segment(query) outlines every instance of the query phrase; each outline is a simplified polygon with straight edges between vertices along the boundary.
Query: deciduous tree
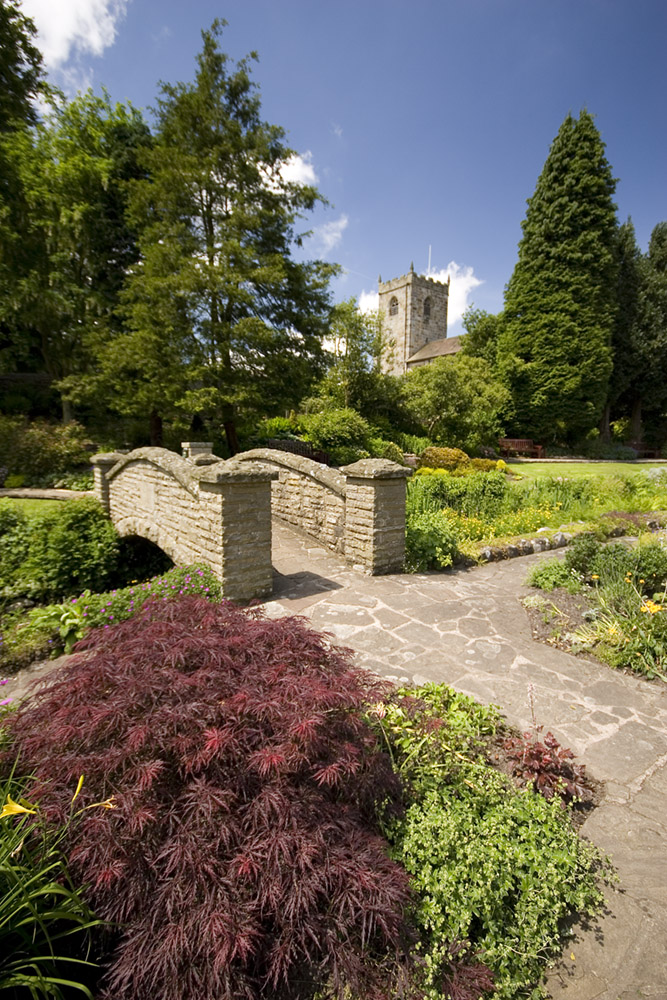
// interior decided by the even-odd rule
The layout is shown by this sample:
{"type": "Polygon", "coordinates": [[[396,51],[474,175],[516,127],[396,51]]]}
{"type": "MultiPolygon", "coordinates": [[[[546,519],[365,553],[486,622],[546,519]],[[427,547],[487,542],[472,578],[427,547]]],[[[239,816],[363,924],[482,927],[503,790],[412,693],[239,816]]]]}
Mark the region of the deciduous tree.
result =
{"type": "Polygon", "coordinates": [[[406,375],[403,390],[406,405],[415,422],[431,440],[444,445],[459,447],[473,453],[483,445],[495,445],[503,429],[500,415],[509,402],[509,393],[494,376],[488,363],[484,359],[459,355],[438,358],[430,364],[421,366],[406,375]]]}

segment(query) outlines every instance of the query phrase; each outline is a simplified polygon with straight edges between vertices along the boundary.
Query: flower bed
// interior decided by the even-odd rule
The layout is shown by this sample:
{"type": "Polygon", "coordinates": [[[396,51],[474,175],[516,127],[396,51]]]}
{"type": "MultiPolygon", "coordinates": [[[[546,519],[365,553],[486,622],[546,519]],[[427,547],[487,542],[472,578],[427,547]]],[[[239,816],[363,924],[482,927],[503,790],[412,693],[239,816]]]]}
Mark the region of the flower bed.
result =
{"type": "Polygon", "coordinates": [[[586,598],[588,607],[583,620],[564,636],[566,646],[574,652],[589,651],[612,667],[628,669],[647,677],[667,681],[667,550],[664,539],[641,538],[639,544],[632,548],[618,544],[603,545],[592,536],[580,536],[562,561],[545,563],[535,569],[528,580],[533,587],[550,591],[560,587],[586,598]]]}
{"type": "MultiPolygon", "coordinates": [[[[513,483],[501,472],[473,473],[465,477],[454,476],[446,471],[420,469],[409,483],[406,507],[406,566],[411,570],[446,568],[465,558],[479,561],[510,556],[550,547],[550,539],[556,532],[569,537],[580,531],[594,528],[603,536],[618,534],[633,526],[622,523],[625,513],[667,510],[667,482],[664,476],[653,476],[649,473],[626,477],[565,479],[556,477],[513,483]],[[548,541],[544,545],[516,546],[523,536],[539,533],[548,541]]],[[[564,537],[556,543],[563,544],[570,538],[564,537]]]]}

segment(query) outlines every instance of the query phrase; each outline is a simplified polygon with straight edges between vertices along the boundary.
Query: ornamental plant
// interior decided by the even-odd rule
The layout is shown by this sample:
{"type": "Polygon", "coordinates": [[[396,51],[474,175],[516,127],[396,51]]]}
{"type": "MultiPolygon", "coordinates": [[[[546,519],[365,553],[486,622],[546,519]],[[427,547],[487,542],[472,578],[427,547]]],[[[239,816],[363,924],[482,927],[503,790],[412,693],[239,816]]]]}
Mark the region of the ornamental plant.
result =
{"type": "Polygon", "coordinates": [[[96,914],[121,926],[110,944],[104,999],[131,1000],[152,996],[167,1000],[322,997],[351,995],[380,998],[398,995],[408,940],[403,914],[411,899],[407,873],[390,858],[375,819],[379,807],[390,813],[399,803],[402,788],[361,708],[384,697],[384,687],[297,619],[266,620],[259,612],[189,597],[149,603],[139,615],[112,628],[95,630],[75,648],[83,653],[61,672],[60,680],[14,713],[9,723],[24,766],[35,771],[30,794],[55,823],[63,821],[77,776],[85,774],[81,801],[113,799],[113,810],[92,810],[69,832],[68,855],[73,876],[87,885],[96,914]]]}
{"type": "Polygon", "coordinates": [[[499,725],[499,715],[493,706],[485,707],[443,685],[426,685],[415,690],[398,691],[396,698],[371,713],[395,763],[408,784],[407,807],[403,815],[387,820],[386,829],[394,857],[411,872],[416,899],[414,918],[419,930],[417,975],[426,1000],[477,1000],[493,983],[493,1000],[517,1000],[544,996],[539,986],[546,961],[562,951],[562,923],[574,913],[592,914],[604,903],[597,877],[611,877],[611,866],[590,843],[579,839],[557,797],[549,801],[529,787],[519,788],[487,763],[493,752],[491,740],[499,725]]]}
{"type": "MultiPolygon", "coordinates": [[[[75,992],[92,1000],[92,995],[85,982],[85,966],[92,965],[85,960],[89,931],[95,921],[80,892],[70,878],[62,851],[62,842],[67,827],[56,829],[44,822],[37,807],[22,796],[28,780],[12,771],[0,784],[0,996],[10,998],[34,997],[58,1000],[75,992]]],[[[0,740],[5,741],[4,733],[0,728],[0,740]]]]}

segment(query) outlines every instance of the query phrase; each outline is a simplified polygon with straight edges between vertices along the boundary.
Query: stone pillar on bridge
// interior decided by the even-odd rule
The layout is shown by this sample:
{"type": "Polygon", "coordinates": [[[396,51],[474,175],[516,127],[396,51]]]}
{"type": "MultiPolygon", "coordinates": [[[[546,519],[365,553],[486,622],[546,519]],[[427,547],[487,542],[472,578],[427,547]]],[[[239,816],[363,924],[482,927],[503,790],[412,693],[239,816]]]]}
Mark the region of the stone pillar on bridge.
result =
{"type": "Polygon", "coordinates": [[[118,461],[124,457],[122,453],[110,452],[112,453],[99,453],[92,456],[91,461],[93,468],[94,483],[93,488],[96,497],[109,515],[110,511],[110,506],[109,483],[108,474],[110,470],[118,461]]]}
{"type": "Polygon", "coordinates": [[[364,459],[340,469],[346,475],[345,535],[345,558],[356,569],[372,575],[402,572],[404,567],[405,547],[405,512],[406,480],[412,470],[386,459],[364,459]]]}
{"type": "Polygon", "coordinates": [[[199,478],[199,493],[215,497],[220,520],[221,540],[221,559],[219,573],[224,598],[242,601],[271,595],[273,585],[273,576],[271,552],[271,481],[278,478],[278,473],[254,463],[235,463],[233,459],[201,471],[199,478]]]}

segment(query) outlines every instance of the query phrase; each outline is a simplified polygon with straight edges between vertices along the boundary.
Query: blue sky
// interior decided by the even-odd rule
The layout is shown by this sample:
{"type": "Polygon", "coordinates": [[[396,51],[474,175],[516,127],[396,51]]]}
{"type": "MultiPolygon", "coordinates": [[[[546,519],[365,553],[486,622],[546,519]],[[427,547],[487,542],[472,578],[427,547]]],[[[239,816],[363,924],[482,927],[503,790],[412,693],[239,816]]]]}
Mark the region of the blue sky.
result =
{"type": "Polygon", "coordinates": [[[456,317],[467,303],[494,312],[502,308],[503,289],[514,268],[524,209],[563,118],[585,107],[595,115],[618,186],[616,196],[621,221],[632,215],[641,248],[646,249],[653,225],[667,218],[667,0],[289,0],[23,0],[24,11],[35,18],[50,77],[71,94],[80,86],[106,87],[113,98],[146,109],[155,102],[159,81],[192,80],[202,31],[218,16],[228,20],[222,46],[235,60],[255,49],[260,57],[253,76],[261,89],[264,119],[285,128],[304,177],[314,177],[330,205],[311,216],[310,254],[336,261],[346,269],[334,285],[337,300],[359,295],[371,303],[379,272],[385,280],[407,272],[412,260],[417,271],[426,271],[431,247],[431,271],[452,277],[450,334],[461,332],[456,317]]]}

